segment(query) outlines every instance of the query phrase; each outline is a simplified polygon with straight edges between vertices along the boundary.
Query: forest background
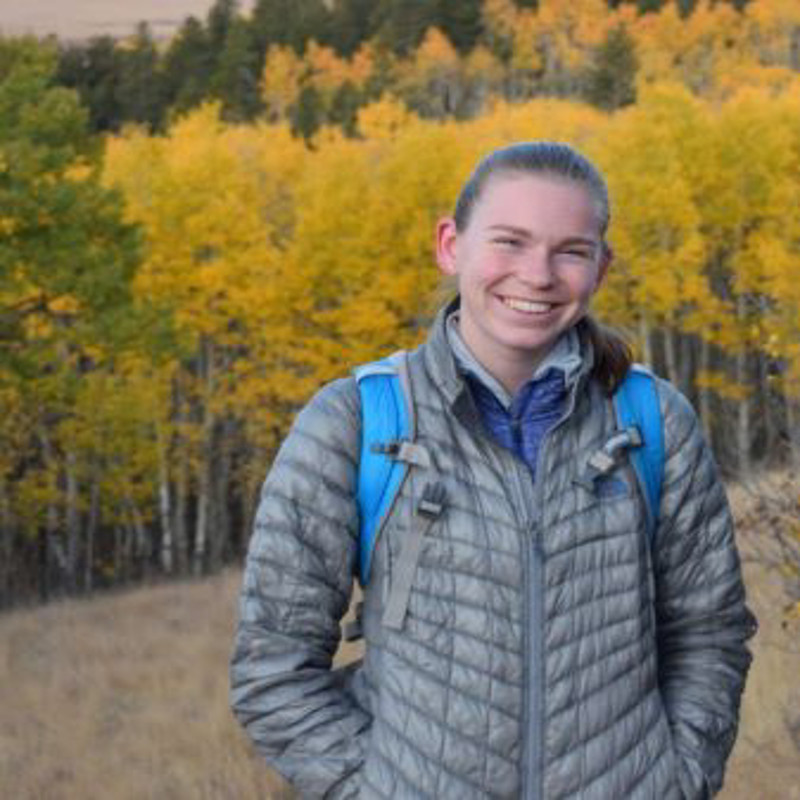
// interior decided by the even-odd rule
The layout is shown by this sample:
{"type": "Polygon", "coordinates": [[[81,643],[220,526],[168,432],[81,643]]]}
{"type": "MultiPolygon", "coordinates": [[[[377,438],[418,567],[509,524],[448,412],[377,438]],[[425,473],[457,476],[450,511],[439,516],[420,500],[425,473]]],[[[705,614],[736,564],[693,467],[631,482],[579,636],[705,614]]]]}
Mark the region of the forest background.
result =
{"type": "Polygon", "coordinates": [[[35,617],[7,614],[0,643],[0,684],[18,688],[1,700],[7,716],[0,732],[0,786],[21,797],[90,797],[109,762],[91,774],[80,755],[135,730],[113,773],[132,775],[129,796],[263,796],[262,768],[232,732],[222,687],[237,572],[223,570],[242,561],[262,478],[294,415],[316,388],[353,365],[421,341],[438,303],[447,295],[432,261],[432,231],[480,154],[512,140],[542,138],[571,141],[597,161],[608,178],[614,207],[610,237],[617,259],[597,308],[602,319],[627,333],[641,360],[674,382],[692,400],[733,491],[747,558],[765,572],[753,592],[770,649],[757,659],[771,671],[747,690],[765,710],[751,713],[740,750],[753,736],[747,796],[769,797],[777,753],[795,768],[773,796],[796,797],[800,714],[796,677],[800,570],[800,343],[800,6],[796,0],[753,0],[735,3],[469,0],[257,0],[242,11],[233,0],[216,0],[204,18],[189,18],[167,39],[142,24],[127,37],[66,41],[6,36],[0,43],[0,610],[172,578],[210,576],[203,583],[163,586],[129,600],[117,596],[83,609],[58,603],[35,617]],[[60,707],[74,730],[66,740],[52,715],[60,707]],[[180,720],[180,732],[156,715],[169,707],[180,720]],[[186,766],[199,751],[214,775],[186,766]],[[161,698],[150,720],[141,697],[161,698]],[[215,665],[188,677],[185,663],[215,665]],[[207,693],[217,718],[196,702],[207,693]],[[770,684],[783,692],[764,701],[770,684]]]}
{"type": "Polygon", "coordinates": [[[742,478],[778,464],[800,465],[800,180],[800,6],[795,0],[758,0],[736,4],[561,2],[358,0],[261,0],[245,15],[233,0],[216,0],[205,19],[188,18],[173,38],[155,41],[145,22],[126,40],[100,36],[80,43],[5,37],[0,44],[0,607],[168,575],[207,574],[242,556],[264,473],[295,412],[323,382],[346,373],[352,365],[420,341],[444,292],[432,262],[432,232],[477,158],[492,147],[518,139],[546,138],[572,141],[596,160],[607,175],[614,204],[611,238],[617,259],[597,309],[603,319],[628,333],[641,360],[669,378],[693,401],[723,469],[742,478]]]}

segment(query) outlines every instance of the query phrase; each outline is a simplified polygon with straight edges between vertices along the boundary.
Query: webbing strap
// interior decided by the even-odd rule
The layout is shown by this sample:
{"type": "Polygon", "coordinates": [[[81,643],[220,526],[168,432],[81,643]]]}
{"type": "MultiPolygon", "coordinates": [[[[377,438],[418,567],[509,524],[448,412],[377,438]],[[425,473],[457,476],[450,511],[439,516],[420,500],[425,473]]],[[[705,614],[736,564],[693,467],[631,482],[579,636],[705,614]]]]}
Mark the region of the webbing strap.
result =
{"type": "Polygon", "coordinates": [[[382,360],[361,366],[355,372],[361,403],[361,442],[357,489],[357,501],[359,512],[359,580],[363,587],[368,583],[375,541],[397,495],[408,470],[408,462],[391,458],[384,448],[391,443],[399,443],[408,438],[413,426],[413,412],[406,396],[409,385],[405,365],[405,354],[401,353],[382,360]]]}
{"type": "Polygon", "coordinates": [[[444,510],[445,494],[444,487],[439,483],[427,484],[415,512],[411,529],[403,542],[400,556],[392,572],[390,593],[384,610],[383,623],[386,627],[397,630],[402,628],[408,608],[411,589],[424,541],[433,523],[440,517],[444,510]]]}
{"type": "Polygon", "coordinates": [[[655,380],[651,373],[638,366],[633,366],[614,394],[614,406],[619,428],[624,429],[636,426],[641,434],[642,445],[631,450],[631,460],[645,501],[649,541],[652,547],[659,514],[664,457],[663,423],[655,380]]]}
{"type": "Polygon", "coordinates": [[[400,556],[392,571],[391,588],[388,600],[384,610],[383,623],[386,627],[396,630],[402,629],[409,602],[411,587],[413,582],[424,540],[435,518],[428,518],[415,515],[413,525],[408,535],[404,540],[400,556]]]}

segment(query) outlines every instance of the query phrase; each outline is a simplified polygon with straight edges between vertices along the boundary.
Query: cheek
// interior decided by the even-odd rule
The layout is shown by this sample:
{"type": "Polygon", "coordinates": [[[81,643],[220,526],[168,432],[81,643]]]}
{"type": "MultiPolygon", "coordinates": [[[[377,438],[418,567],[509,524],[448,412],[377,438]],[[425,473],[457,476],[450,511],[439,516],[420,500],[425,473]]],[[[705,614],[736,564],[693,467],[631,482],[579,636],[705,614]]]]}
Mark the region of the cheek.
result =
{"type": "Polygon", "coordinates": [[[462,276],[468,283],[480,286],[490,284],[506,275],[509,270],[508,259],[493,253],[481,253],[472,258],[463,271],[462,276]]]}
{"type": "Polygon", "coordinates": [[[567,280],[572,296],[577,300],[584,302],[588,302],[592,297],[598,288],[597,275],[596,271],[592,270],[588,272],[584,268],[569,276],[567,280]]]}

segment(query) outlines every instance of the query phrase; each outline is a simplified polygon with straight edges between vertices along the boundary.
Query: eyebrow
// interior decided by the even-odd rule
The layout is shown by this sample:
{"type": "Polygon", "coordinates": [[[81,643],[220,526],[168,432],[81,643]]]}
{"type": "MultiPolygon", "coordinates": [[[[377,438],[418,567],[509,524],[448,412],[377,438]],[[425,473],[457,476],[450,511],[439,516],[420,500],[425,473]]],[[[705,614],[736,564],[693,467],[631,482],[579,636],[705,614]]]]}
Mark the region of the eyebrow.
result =
{"type": "Polygon", "coordinates": [[[501,223],[495,224],[488,227],[488,230],[493,231],[497,231],[511,233],[526,238],[531,238],[530,232],[526,229],[501,223]]]}
{"type": "MultiPolygon", "coordinates": [[[[597,248],[601,246],[601,242],[595,239],[579,236],[569,236],[558,242],[559,247],[576,245],[589,246],[593,248],[597,248]]],[[[502,223],[499,223],[488,226],[488,230],[509,233],[527,239],[533,238],[527,229],[502,223]]]]}

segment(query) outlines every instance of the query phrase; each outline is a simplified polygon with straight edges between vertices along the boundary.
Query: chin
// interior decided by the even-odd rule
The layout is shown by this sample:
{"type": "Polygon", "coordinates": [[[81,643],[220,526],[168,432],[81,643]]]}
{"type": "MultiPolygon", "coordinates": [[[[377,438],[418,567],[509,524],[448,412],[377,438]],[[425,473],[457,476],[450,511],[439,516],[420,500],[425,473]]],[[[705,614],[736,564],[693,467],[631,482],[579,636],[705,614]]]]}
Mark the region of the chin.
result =
{"type": "Polygon", "coordinates": [[[554,344],[557,337],[545,340],[540,340],[535,342],[525,341],[509,341],[504,344],[509,350],[514,351],[521,355],[535,359],[540,357],[546,353],[554,344]]]}

